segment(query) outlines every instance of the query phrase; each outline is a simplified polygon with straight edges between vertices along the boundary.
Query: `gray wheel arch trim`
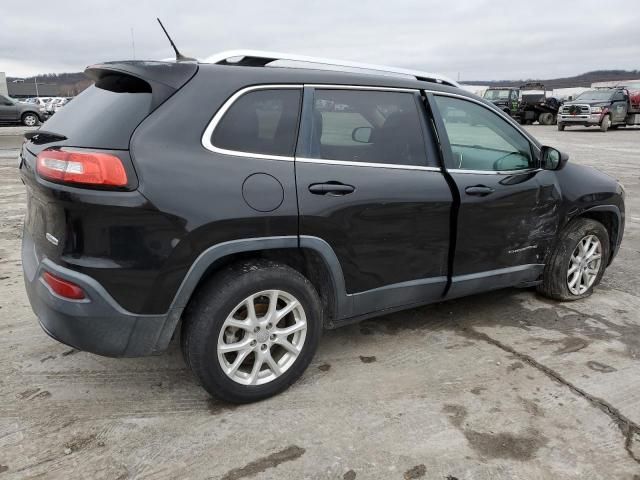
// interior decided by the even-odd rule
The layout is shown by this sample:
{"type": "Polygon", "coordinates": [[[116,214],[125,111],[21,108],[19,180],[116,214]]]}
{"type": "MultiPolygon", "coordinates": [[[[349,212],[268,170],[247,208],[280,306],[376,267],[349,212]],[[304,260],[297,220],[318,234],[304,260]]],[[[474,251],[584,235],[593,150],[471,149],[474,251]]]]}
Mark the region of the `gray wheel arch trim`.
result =
{"type": "Polygon", "coordinates": [[[587,208],[572,218],[583,215],[590,212],[609,212],[615,214],[617,221],[617,230],[615,240],[611,249],[609,261],[608,261],[607,265],[611,264],[619,249],[624,232],[625,222],[624,213],[622,213],[617,205],[608,204],[606,205],[599,205],[587,208]]]}
{"type": "MultiPolygon", "coordinates": [[[[305,248],[314,250],[322,257],[329,272],[334,289],[336,300],[333,313],[335,318],[341,318],[350,314],[351,299],[346,293],[344,279],[338,259],[334,251],[325,241],[316,237],[291,235],[291,236],[261,237],[228,241],[211,246],[198,256],[185,276],[168,311],[181,311],[185,308],[202,277],[215,262],[227,256],[237,253],[288,248],[294,249],[305,248]]],[[[157,343],[157,350],[164,350],[168,345],[175,331],[179,318],[174,317],[166,319],[157,343]]]]}
{"type": "Polygon", "coordinates": [[[203,276],[209,268],[212,265],[218,260],[230,255],[238,253],[281,248],[298,248],[298,236],[278,236],[276,237],[261,237],[228,241],[214,245],[208,248],[199,255],[193,263],[184,278],[172,302],[170,309],[177,308],[182,308],[186,306],[192,294],[203,276]]]}
{"type": "Polygon", "coordinates": [[[345,309],[346,293],[345,284],[341,266],[335,253],[328,243],[318,237],[294,235],[290,236],[261,237],[228,241],[211,246],[198,256],[187,273],[178,290],[171,305],[170,309],[185,307],[202,277],[212,264],[225,257],[237,253],[286,248],[296,249],[300,247],[316,251],[323,259],[330,274],[337,297],[336,316],[340,317],[340,313],[348,313],[345,309]]]}

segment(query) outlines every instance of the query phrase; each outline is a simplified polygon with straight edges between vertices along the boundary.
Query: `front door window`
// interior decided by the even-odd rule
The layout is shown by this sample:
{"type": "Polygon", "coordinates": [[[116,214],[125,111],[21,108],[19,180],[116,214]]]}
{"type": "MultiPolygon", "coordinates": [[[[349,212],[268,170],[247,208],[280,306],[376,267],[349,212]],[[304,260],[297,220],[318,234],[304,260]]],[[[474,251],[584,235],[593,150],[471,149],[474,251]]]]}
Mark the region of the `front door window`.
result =
{"type": "Polygon", "coordinates": [[[478,171],[513,171],[534,168],[535,164],[532,154],[529,141],[515,128],[497,114],[484,107],[472,102],[456,98],[443,96],[434,96],[443,119],[454,157],[454,163],[447,168],[478,171]]]}

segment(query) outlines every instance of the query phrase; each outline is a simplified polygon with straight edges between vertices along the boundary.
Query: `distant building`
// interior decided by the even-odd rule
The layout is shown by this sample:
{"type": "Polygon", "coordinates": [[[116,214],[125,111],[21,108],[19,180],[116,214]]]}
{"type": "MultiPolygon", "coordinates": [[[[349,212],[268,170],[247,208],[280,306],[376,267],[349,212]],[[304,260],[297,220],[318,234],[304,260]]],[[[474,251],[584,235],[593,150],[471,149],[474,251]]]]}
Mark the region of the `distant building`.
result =
{"type": "Polygon", "coordinates": [[[552,96],[559,100],[565,101],[569,101],[573,100],[580,94],[591,89],[584,87],[570,87],[568,88],[561,88],[553,89],[552,96]]]}
{"type": "Polygon", "coordinates": [[[38,83],[37,85],[33,82],[12,82],[7,84],[8,90],[8,95],[14,98],[29,98],[38,96],[41,97],[51,97],[58,96],[58,86],[54,84],[46,84],[38,83]]]}
{"type": "Polygon", "coordinates": [[[604,82],[595,82],[591,84],[591,88],[602,88],[613,87],[621,85],[625,85],[631,83],[640,83],[640,79],[635,79],[637,80],[620,80],[604,82]]]}
{"type": "Polygon", "coordinates": [[[8,91],[7,87],[6,76],[4,72],[0,72],[0,94],[4,95],[8,95],[8,91]]]}
{"type": "Polygon", "coordinates": [[[461,84],[461,87],[465,90],[475,94],[479,96],[483,96],[484,93],[489,87],[485,85],[477,85],[465,84],[461,84]]]}

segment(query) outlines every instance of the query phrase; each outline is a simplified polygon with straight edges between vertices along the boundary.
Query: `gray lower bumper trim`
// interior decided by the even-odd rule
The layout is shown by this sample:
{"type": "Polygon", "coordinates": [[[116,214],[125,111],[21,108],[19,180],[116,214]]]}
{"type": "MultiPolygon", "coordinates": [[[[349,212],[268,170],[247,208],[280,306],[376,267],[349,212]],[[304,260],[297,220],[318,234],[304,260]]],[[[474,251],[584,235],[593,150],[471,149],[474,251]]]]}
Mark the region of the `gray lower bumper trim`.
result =
{"type": "Polygon", "coordinates": [[[25,230],[23,234],[22,256],[25,284],[30,303],[44,330],[52,337],[61,342],[82,350],[106,356],[123,357],[143,356],[158,353],[166,349],[174,329],[164,327],[176,324],[184,308],[175,308],[163,315],[142,315],[129,312],[121,307],[100,284],[90,277],[63,267],[45,258],[39,261],[30,234],[25,230]],[[42,279],[42,271],[47,271],[82,287],[88,298],[78,301],[65,299],[54,293],[42,279]]]}

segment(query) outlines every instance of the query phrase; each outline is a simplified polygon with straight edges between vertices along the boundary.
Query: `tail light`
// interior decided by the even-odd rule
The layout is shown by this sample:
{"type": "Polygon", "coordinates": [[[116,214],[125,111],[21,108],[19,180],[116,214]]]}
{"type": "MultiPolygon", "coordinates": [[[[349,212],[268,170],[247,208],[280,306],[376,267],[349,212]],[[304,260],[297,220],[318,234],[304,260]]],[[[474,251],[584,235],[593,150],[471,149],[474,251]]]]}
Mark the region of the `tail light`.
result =
{"type": "Polygon", "coordinates": [[[46,284],[57,294],[62,297],[75,300],[80,300],[85,298],[85,293],[81,287],[69,281],[63,279],[50,273],[45,271],[42,275],[42,277],[46,284]]]}
{"type": "Polygon", "coordinates": [[[65,183],[98,186],[122,187],[126,186],[128,181],[126,171],[121,160],[114,155],[98,152],[71,151],[47,149],[37,155],[37,171],[40,176],[48,180],[65,183]]]}

